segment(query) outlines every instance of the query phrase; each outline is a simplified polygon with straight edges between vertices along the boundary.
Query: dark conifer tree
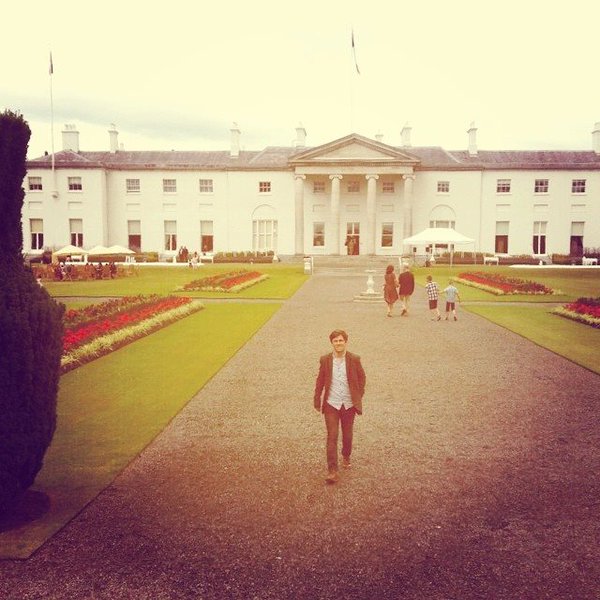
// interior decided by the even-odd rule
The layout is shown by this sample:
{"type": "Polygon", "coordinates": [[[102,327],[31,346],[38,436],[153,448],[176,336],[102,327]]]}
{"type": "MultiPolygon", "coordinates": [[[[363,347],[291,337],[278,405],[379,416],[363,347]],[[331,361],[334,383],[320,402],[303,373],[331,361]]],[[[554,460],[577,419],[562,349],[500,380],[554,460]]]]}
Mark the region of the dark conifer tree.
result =
{"type": "Polygon", "coordinates": [[[31,485],[42,466],[45,453],[52,439],[56,425],[56,406],[62,345],[62,305],[57,304],[35,280],[31,272],[25,268],[22,255],[23,244],[21,214],[24,198],[23,181],[26,174],[26,154],[31,131],[22,116],[11,111],[0,112],[0,514],[8,511],[31,485]]]}

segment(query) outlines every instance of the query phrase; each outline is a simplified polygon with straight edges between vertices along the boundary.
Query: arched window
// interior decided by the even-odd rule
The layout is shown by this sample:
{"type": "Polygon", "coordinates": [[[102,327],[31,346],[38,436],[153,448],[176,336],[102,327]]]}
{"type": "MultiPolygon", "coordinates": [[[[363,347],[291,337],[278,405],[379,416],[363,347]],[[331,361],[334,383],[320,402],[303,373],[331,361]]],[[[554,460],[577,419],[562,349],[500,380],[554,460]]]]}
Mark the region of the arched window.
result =
{"type": "Polygon", "coordinates": [[[448,228],[455,229],[455,222],[456,218],[454,210],[449,205],[436,205],[431,211],[429,225],[432,228],[448,228]]]}
{"type": "Polygon", "coordinates": [[[273,206],[264,204],[259,206],[253,211],[252,218],[252,250],[260,252],[266,252],[271,251],[276,252],[277,248],[277,225],[276,212],[273,206]]]}

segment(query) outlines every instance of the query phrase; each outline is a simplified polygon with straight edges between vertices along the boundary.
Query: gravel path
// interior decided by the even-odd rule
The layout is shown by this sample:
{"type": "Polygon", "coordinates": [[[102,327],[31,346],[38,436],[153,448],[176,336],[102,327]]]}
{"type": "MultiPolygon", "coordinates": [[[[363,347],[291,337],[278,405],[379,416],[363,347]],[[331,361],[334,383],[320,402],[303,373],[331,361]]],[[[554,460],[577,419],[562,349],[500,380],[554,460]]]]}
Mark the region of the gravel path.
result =
{"type": "Polygon", "coordinates": [[[600,582],[600,482],[599,403],[600,377],[476,316],[460,311],[458,322],[430,322],[422,288],[417,288],[410,317],[385,318],[385,306],[355,303],[351,299],[364,288],[364,279],[315,274],[196,396],[161,435],[84,511],[26,562],[0,562],[0,598],[213,599],[493,599],[597,599],[600,582]],[[325,485],[324,424],[311,405],[319,354],[329,351],[328,333],[339,326],[350,333],[349,349],[361,355],[367,376],[364,416],[356,418],[353,466],[334,487],[325,485]]]}

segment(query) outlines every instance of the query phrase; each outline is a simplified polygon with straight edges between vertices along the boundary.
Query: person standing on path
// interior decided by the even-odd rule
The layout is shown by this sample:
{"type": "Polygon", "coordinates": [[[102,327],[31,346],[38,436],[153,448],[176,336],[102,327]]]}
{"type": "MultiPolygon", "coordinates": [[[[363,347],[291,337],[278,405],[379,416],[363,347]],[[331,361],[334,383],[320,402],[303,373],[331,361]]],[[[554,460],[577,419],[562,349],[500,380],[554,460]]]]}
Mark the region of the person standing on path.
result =
{"type": "Polygon", "coordinates": [[[457,299],[460,303],[460,297],[458,289],[454,285],[451,278],[449,281],[449,286],[443,290],[446,296],[446,315],[445,320],[449,319],[450,310],[453,314],[454,321],[457,321],[456,308],[456,303],[457,299]]]}
{"type": "Polygon", "coordinates": [[[388,265],[385,272],[383,289],[384,295],[384,299],[388,307],[387,316],[391,318],[394,304],[398,299],[398,294],[397,289],[398,285],[398,281],[395,274],[393,265],[388,265]]]}
{"type": "Polygon", "coordinates": [[[362,400],[366,383],[366,376],[359,356],[347,351],[348,334],[344,330],[336,329],[330,333],[329,338],[333,351],[321,357],[319,371],[316,381],[313,401],[315,410],[323,414],[327,432],[326,453],[328,472],[326,482],[332,484],[339,480],[338,457],[338,440],[340,424],[342,431],[342,467],[350,468],[353,437],[353,427],[355,414],[362,415],[362,400]]]}
{"type": "Polygon", "coordinates": [[[406,316],[408,313],[411,295],[413,295],[415,283],[414,276],[410,270],[409,266],[405,264],[403,267],[402,272],[399,276],[399,298],[402,304],[401,316],[406,316]]]}
{"type": "Polygon", "coordinates": [[[439,321],[441,317],[438,306],[439,292],[439,287],[437,283],[432,280],[432,276],[428,274],[427,278],[427,283],[425,287],[429,303],[429,308],[432,315],[431,320],[439,321]]]}

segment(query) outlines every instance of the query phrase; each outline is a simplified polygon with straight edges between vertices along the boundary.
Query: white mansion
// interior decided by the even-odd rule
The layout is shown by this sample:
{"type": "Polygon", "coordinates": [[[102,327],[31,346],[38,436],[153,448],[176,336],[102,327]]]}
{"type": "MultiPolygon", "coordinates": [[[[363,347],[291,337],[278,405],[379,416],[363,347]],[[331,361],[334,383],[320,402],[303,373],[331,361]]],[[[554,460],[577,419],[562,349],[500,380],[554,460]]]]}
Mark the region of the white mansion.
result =
{"type": "Polygon", "coordinates": [[[259,151],[240,150],[240,131],[234,123],[229,151],[125,151],[119,147],[117,130],[111,127],[108,151],[79,151],[79,132],[70,124],[63,131],[63,151],[28,161],[23,212],[24,252],[33,253],[70,244],[88,249],[96,245],[122,245],[138,251],[157,251],[162,255],[174,255],[182,245],[192,251],[273,251],[279,255],[345,254],[350,236],[355,254],[398,255],[409,251],[402,239],[429,227],[450,227],[475,240],[477,251],[500,254],[582,253],[584,247],[600,247],[600,123],[595,123],[591,151],[482,151],[477,148],[475,126],[468,130],[468,149],[450,152],[440,147],[412,147],[409,126],[402,129],[400,147],[355,134],[312,148],[305,147],[306,131],[298,126],[295,144],[290,147],[268,147],[259,151]]]}

